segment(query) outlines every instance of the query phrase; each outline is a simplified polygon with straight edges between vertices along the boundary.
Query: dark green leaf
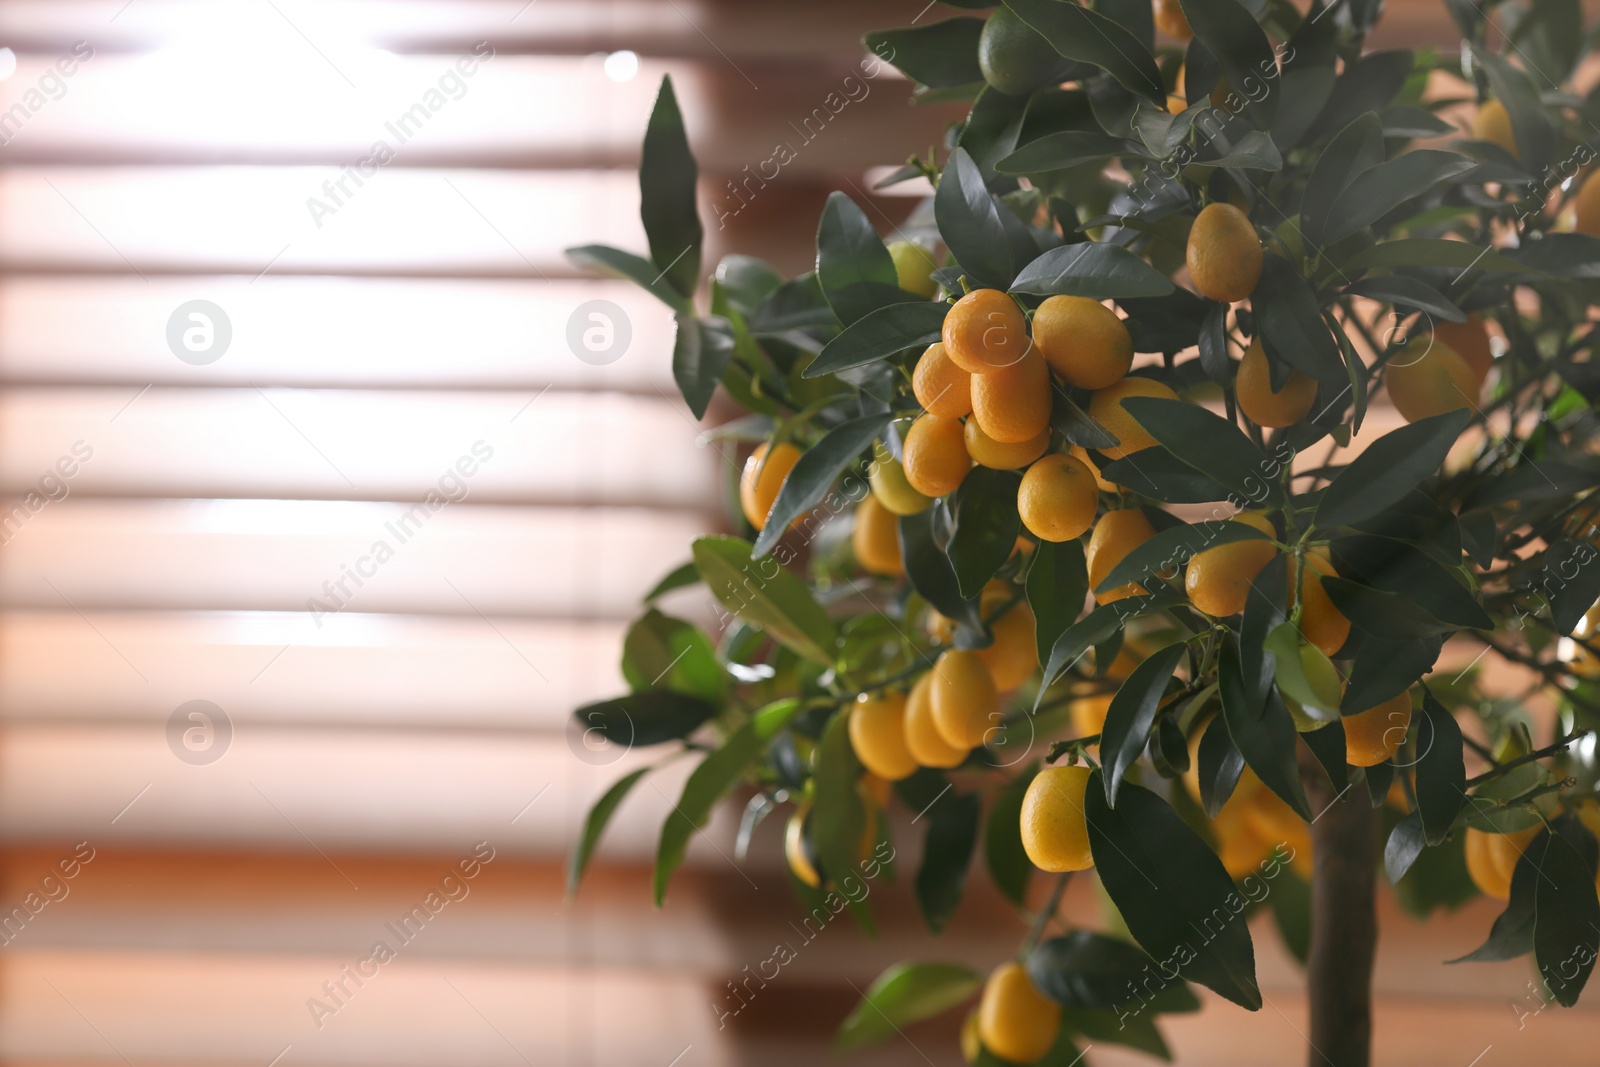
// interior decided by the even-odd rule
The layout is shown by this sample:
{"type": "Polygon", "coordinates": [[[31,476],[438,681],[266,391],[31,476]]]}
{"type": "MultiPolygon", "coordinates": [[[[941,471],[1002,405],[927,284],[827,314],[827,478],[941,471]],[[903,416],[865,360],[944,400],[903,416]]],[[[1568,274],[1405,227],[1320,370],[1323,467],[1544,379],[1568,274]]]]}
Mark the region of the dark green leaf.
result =
{"type": "Polygon", "coordinates": [[[1234,369],[1227,343],[1227,323],[1228,305],[1214,303],[1208,311],[1197,338],[1201,368],[1213,382],[1226,387],[1233,383],[1234,369]]]}
{"type": "MultiPolygon", "coordinates": [[[[1251,707],[1261,709],[1278,673],[1275,655],[1267,647],[1272,635],[1282,628],[1287,618],[1289,570],[1289,557],[1282,553],[1274,556],[1251,583],[1239,628],[1240,660],[1244,682],[1251,707]]],[[[1295,633],[1298,660],[1299,635],[1295,633]]]]}
{"type": "Polygon", "coordinates": [[[702,581],[699,572],[692,560],[675,568],[661,579],[642,599],[648,603],[676,590],[694,585],[702,581]]]}
{"type": "Polygon", "coordinates": [[[1030,26],[1044,36],[1058,53],[1068,58],[1100,67],[1108,72],[1124,89],[1159,102],[1165,99],[1159,70],[1150,52],[1137,37],[1112,18],[1065,0],[1007,0],[1006,4],[1030,26]]]}
{"type": "Polygon", "coordinates": [[[887,969],[870,986],[863,999],[841,1025],[835,1039],[836,1049],[844,1051],[877,1043],[898,1035],[902,1027],[946,1011],[964,1002],[980,989],[983,975],[963,965],[944,963],[898,963],[887,969]]]}
{"type": "Polygon", "coordinates": [[[597,269],[605,273],[633,281],[651,293],[676,312],[688,313],[690,309],[689,298],[672,288],[656,267],[647,260],[634,254],[604,245],[586,245],[566,249],[565,254],[576,264],[597,269]]]}
{"type": "Polygon", "coordinates": [[[1348,295],[1358,295],[1394,305],[1397,309],[1406,308],[1424,311],[1434,318],[1452,322],[1465,322],[1465,313],[1436,289],[1406,275],[1387,275],[1361,280],[1345,287],[1344,292],[1348,295]]]}
{"type": "Polygon", "coordinates": [[[1312,818],[1297,769],[1295,726],[1282,702],[1270,690],[1264,707],[1253,706],[1245,682],[1237,643],[1229,634],[1225,639],[1219,659],[1219,690],[1223,714],[1230,736],[1246,763],[1268,788],[1305,819],[1312,818]]]}
{"type": "Polygon", "coordinates": [[[1276,55],[1266,34],[1250,11],[1237,0],[1183,0],[1182,6],[1197,39],[1202,42],[1216,60],[1231,89],[1248,101],[1244,106],[1262,128],[1270,127],[1282,91],[1267,79],[1276,79],[1278,73],[1276,55]]]}
{"type": "Polygon", "coordinates": [[[681,393],[695,418],[703,418],[717,384],[726,370],[734,349],[729,345],[720,344],[704,327],[700,320],[686,313],[675,315],[676,331],[673,354],[673,375],[681,393]]]}
{"type": "Polygon", "coordinates": [[[1345,261],[1342,267],[1347,274],[1354,275],[1366,270],[1416,266],[1522,273],[1538,270],[1497,252],[1490,251],[1468,242],[1438,238],[1407,238],[1380,242],[1345,261]]]}
{"type": "Polygon", "coordinates": [[[1391,884],[1398,884],[1405,876],[1426,845],[1421,818],[1418,812],[1411,812],[1398,821],[1389,834],[1384,851],[1385,873],[1391,884]]]}
{"type": "Polygon", "coordinates": [[[899,519],[903,558],[908,578],[914,590],[942,614],[974,629],[982,630],[978,599],[962,599],[956,574],[948,557],[935,540],[932,525],[934,509],[930,508],[916,514],[899,519]]]}
{"type": "Polygon", "coordinates": [[[1529,271],[1573,278],[1591,279],[1600,278],[1600,237],[1582,233],[1546,233],[1540,240],[1527,242],[1520,248],[1506,251],[1505,259],[1520,265],[1529,271]]]}
{"type": "Polygon", "coordinates": [[[692,695],[662,689],[645,690],[620,697],[585,704],[574,710],[573,717],[584,732],[585,745],[596,748],[614,744],[625,750],[635,747],[646,747],[685,737],[710,718],[718,710],[711,702],[692,695]]]}
{"type": "Polygon", "coordinates": [[[1092,417],[1065,391],[1057,387],[1055,401],[1052,408],[1051,422],[1052,428],[1061,433],[1071,443],[1090,450],[1097,450],[1114,446],[1117,442],[1114,436],[1092,417]]]}
{"type": "Polygon", "coordinates": [[[682,865],[690,837],[705,825],[715,804],[739,781],[764,751],[769,741],[786,725],[799,709],[799,701],[790,699],[768,705],[732,734],[722,746],[706,757],[691,774],[675,807],[663,825],[653,879],[654,902],[658,907],[663,903],[670,876],[682,865]]]}
{"type": "Polygon", "coordinates": [[[663,614],[652,608],[631,625],[624,639],[622,669],[629,686],[635,691],[662,688],[700,698],[715,705],[719,703],[724,695],[726,679],[709,638],[695,625],[663,614]]]}
{"type": "Polygon", "coordinates": [[[734,537],[708,536],[696,539],[691,546],[694,561],[712,594],[737,617],[758,627],[800,655],[823,664],[831,664],[836,633],[833,623],[802,580],[770,558],[759,561],[752,559],[750,543],[734,537]]]}
{"type": "Polygon", "coordinates": [[[1178,594],[1167,593],[1154,595],[1125,597],[1098,607],[1066,630],[1052,646],[1043,674],[1043,682],[1039,688],[1039,699],[1067,668],[1075,664],[1091,648],[1122,630],[1130,620],[1160,610],[1186,603],[1186,598],[1178,594]]]}
{"type": "Polygon", "coordinates": [[[1173,963],[1185,979],[1194,981],[1253,1011],[1263,1003],[1256,981],[1253,948],[1241,898],[1218,857],[1159,796],[1131,783],[1120,789],[1120,806],[1114,811],[1106,801],[1096,770],[1086,790],[1085,801],[1091,852],[1104,887],[1140,946],[1155,959],[1173,963]]]}
{"type": "MultiPolygon", "coordinates": [[[[1415,64],[1413,54],[1407,50],[1372,51],[1346,63],[1329,96],[1328,102],[1311,130],[1311,140],[1320,140],[1365,115],[1386,110],[1396,98],[1411,75],[1415,64]]],[[[1351,174],[1382,159],[1381,151],[1376,159],[1363,158],[1351,174]]],[[[1330,145],[1326,151],[1333,151],[1336,146],[1330,145]]]]}
{"type": "Polygon", "coordinates": [[[986,864],[993,881],[1002,894],[1019,908],[1025,907],[1028,884],[1034,868],[1023,846],[1020,831],[1020,820],[1024,796],[1037,771],[1031,765],[1009,780],[997,793],[987,816],[984,834],[984,849],[986,864]]]}
{"type": "Polygon", "coordinates": [[[956,17],[924,26],[870,32],[862,39],[867,47],[880,59],[893,65],[917,82],[932,88],[952,88],[984,82],[977,58],[978,41],[986,21],[980,18],[956,17]]]}
{"type": "Polygon", "coordinates": [[[887,249],[864,213],[846,193],[835,191],[829,195],[819,225],[817,237],[817,277],[825,295],[841,324],[848,326],[880,307],[917,298],[899,288],[894,263],[887,249]]]}
{"type": "Polygon", "coordinates": [[[1466,782],[1461,731],[1453,715],[1436,700],[1432,693],[1424,689],[1422,707],[1424,728],[1419,731],[1417,740],[1416,795],[1420,820],[1428,845],[1436,845],[1443,841],[1466,802],[1466,782]]]}
{"type": "Polygon", "coordinates": [[[1383,141],[1381,121],[1376,114],[1366,113],[1355,118],[1337,134],[1320,155],[1307,182],[1302,201],[1303,231],[1314,252],[1324,239],[1324,231],[1331,224],[1331,206],[1356,174],[1383,161],[1383,141]]]}
{"type": "Polygon", "coordinates": [[[1234,424],[1207,409],[1181,400],[1133,396],[1123,400],[1123,408],[1167,450],[1185,463],[1222,484],[1243,501],[1255,503],[1282,495],[1280,485],[1268,472],[1277,469],[1234,424]]]}
{"type": "Polygon", "coordinates": [[[951,790],[935,801],[922,815],[928,822],[923,858],[914,882],[915,895],[926,926],[933,933],[941,933],[961,901],[967,872],[976,846],[981,812],[978,796],[971,794],[959,794],[951,790]]]}
{"type": "Polygon", "coordinates": [[[1535,591],[1547,597],[1553,628],[1562,635],[1570,635],[1600,597],[1600,566],[1593,566],[1597,555],[1595,546],[1587,540],[1565,539],[1552,544],[1546,551],[1545,565],[1534,579],[1535,591]]]}
{"type": "Polygon", "coordinates": [[[1143,982],[1156,971],[1156,962],[1134,943],[1089,930],[1075,930],[1070,933],[1043,941],[1028,954],[1026,963],[1030,978],[1039,991],[1065,1008],[1090,1009],[1131,1013],[1147,1009],[1157,1013],[1179,1013],[1199,1010],[1199,1001],[1185,983],[1179,980],[1147,989],[1143,982]]]}
{"type": "Polygon", "coordinates": [[[1087,590],[1087,574],[1083,544],[1078,539],[1061,542],[1040,541],[1035,547],[1027,578],[1026,588],[1028,603],[1034,614],[1037,650],[1040,663],[1047,662],[1055,642],[1077,619],[1082,612],[1087,590]]]}
{"type": "Polygon", "coordinates": [[[1331,397],[1345,385],[1346,371],[1338,346],[1323,318],[1318,300],[1310,285],[1284,260],[1275,253],[1267,250],[1263,273],[1252,298],[1257,326],[1267,357],[1281,365],[1301,370],[1321,382],[1324,397],[1331,397]]]}
{"type": "Polygon", "coordinates": [[[1524,852],[1514,868],[1507,906],[1491,927],[1489,936],[1483,945],[1469,954],[1446,962],[1497,962],[1516,958],[1532,951],[1534,941],[1536,884],[1540,878],[1535,857],[1542,855],[1542,846],[1548,834],[1541,834],[1524,852]]]}
{"type": "Polygon", "coordinates": [[[1302,734],[1301,738],[1312,752],[1328,777],[1335,790],[1341,793],[1348,787],[1348,771],[1345,735],[1342,723],[1335,721],[1312,731],[1302,734]]]}
{"type": "Polygon", "coordinates": [[[1282,97],[1272,127],[1273,140],[1285,151],[1296,146],[1315,120],[1328,99],[1336,78],[1337,48],[1337,23],[1335,19],[1323,19],[1327,7],[1318,0],[1314,0],[1310,10],[1290,37],[1284,49],[1279,92],[1282,97]]]}
{"type": "Polygon", "coordinates": [[[889,305],[867,314],[830,340],[802,374],[802,378],[814,378],[873,363],[905,350],[922,348],[940,339],[943,321],[950,305],[934,301],[912,301],[889,305]]]}
{"type": "Polygon", "coordinates": [[[1112,699],[1101,734],[1100,751],[1104,773],[1100,776],[1108,806],[1114,806],[1123,777],[1144,750],[1165,690],[1184,654],[1186,646],[1180,642],[1168,646],[1147,657],[1134,668],[1112,699]]]}
{"type": "Polygon", "coordinates": [[[1418,639],[1384,640],[1369,638],[1362,642],[1356,654],[1341,707],[1343,714],[1350,714],[1371,708],[1407,690],[1432,669],[1443,645],[1436,636],[1418,639]]]}
{"type": "MultiPolygon", "coordinates": [[[[1085,1040],[1085,1051],[1094,1046],[1113,1044],[1134,1049],[1168,1062],[1173,1058],[1153,1018],[1131,1012],[1122,1013],[1087,1009],[1063,1009],[1061,1017],[1062,1033],[1085,1040]]],[[[1069,1043],[1063,1036],[1048,1056],[1035,1067],[1076,1067],[1083,1062],[1075,1047],[1070,1051],[1056,1051],[1069,1043]]]]}
{"type": "Polygon", "coordinates": [[[1100,583],[1095,592],[1104,592],[1132,582],[1139,582],[1151,574],[1180,567],[1198,552],[1236,542],[1266,539],[1266,535],[1246,523],[1229,520],[1209,520],[1193,524],[1180,523],[1159,532],[1130,551],[1100,583]]]}
{"type": "Polygon", "coordinates": [[[1386,434],[1367,447],[1347,468],[1338,474],[1320,499],[1315,519],[1318,528],[1324,529],[1353,524],[1383,511],[1396,503],[1438,469],[1472,417],[1472,411],[1460,409],[1420,420],[1386,434]]]}
{"type": "Polygon", "coordinates": [[[1552,828],[1542,835],[1543,852],[1537,852],[1541,840],[1536,840],[1528,851],[1537,858],[1539,876],[1535,885],[1533,947],[1535,962],[1545,983],[1560,1005],[1574,1007],[1600,952],[1600,900],[1595,891],[1597,848],[1594,836],[1578,825],[1576,817],[1569,814],[1559,818],[1552,828]]]}
{"type": "Polygon", "coordinates": [[[767,555],[789,529],[790,524],[810,511],[822,501],[835,481],[868,449],[890,421],[889,413],[857,417],[835,426],[801,455],[784,481],[769,513],[766,524],[754,543],[753,558],[760,559],[767,555]]]}
{"type": "Polygon", "coordinates": [[[1023,145],[996,163],[996,169],[1007,174],[1034,174],[1073,167],[1089,162],[1127,155],[1145,157],[1144,151],[1133,142],[1098,131],[1069,129],[1054,132],[1023,145]]]}
{"type": "Polygon", "coordinates": [[[703,232],[696,206],[697,165],[691,153],[670,76],[664,76],[646,129],[640,163],[641,216],[654,266],[680,295],[691,297],[699,281],[703,232]]]}
{"type": "Polygon", "coordinates": [[[1407,641],[1432,637],[1452,631],[1457,627],[1440,621],[1402,595],[1380,591],[1344,578],[1323,577],[1324,589],[1340,612],[1350,619],[1355,627],[1374,637],[1392,642],[1407,641]]]}
{"type": "Polygon", "coordinates": [[[1106,464],[1100,470],[1106,479],[1135,493],[1166,503],[1203,503],[1228,499],[1233,492],[1217,481],[1200,472],[1163,448],[1152,447],[1106,464]]]}
{"type": "Polygon", "coordinates": [[[1206,726],[1198,748],[1198,768],[1203,808],[1208,817],[1215,818],[1232,794],[1245,766],[1244,760],[1228,731],[1224,715],[1218,714],[1206,726]]]}
{"type": "Polygon", "coordinates": [[[1001,218],[1001,211],[1009,211],[989,191],[977,165],[965,149],[957,148],[952,153],[940,178],[934,199],[935,217],[940,235],[963,271],[982,286],[1007,289],[1016,273],[1007,233],[1001,218]]]}
{"type": "Polygon", "coordinates": [[[815,272],[809,272],[783,283],[762,300],[749,322],[749,328],[755,334],[765,336],[778,335],[790,330],[837,326],[836,317],[823,295],[815,272]]]}
{"type": "Polygon", "coordinates": [[[976,598],[1014,551],[1020,525],[1016,496],[1022,479],[1017,472],[978,466],[971,470],[961,485],[955,510],[955,527],[947,550],[961,596],[966,599],[976,598]]]}
{"type": "Polygon", "coordinates": [[[1476,165],[1474,161],[1457,153],[1433,149],[1417,149],[1367,169],[1354,176],[1329,209],[1329,223],[1322,238],[1330,244],[1357,232],[1406,201],[1418,196],[1434,185],[1471,169],[1476,165]]]}
{"type": "Polygon", "coordinates": [[[1373,589],[1403,597],[1433,619],[1458,627],[1489,630],[1493,628],[1494,621],[1452,571],[1447,569],[1428,554],[1412,546],[1378,536],[1357,535],[1335,539],[1332,546],[1332,554],[1340,572],[1356,579],[1373,589]]]}
{"type": "Polygon", "coordinates": [[[1065,294],[1084,297],[1095,300],[1161,296],[1173,291],[1174,286],[1168,278],[1140,258],[1121,246],[1103,242],[1085,241],[1051,249],[1029,263],[1010,285],[1013,291],[1039,295],[1065,294]]]}
{"type": "Polygon", "coordinates": [[[622,801],[635,784],[653,768],[647,766],[634,771],[613,783],[588,812],[578,840],[569,859],[566,883],[568,896],[576,893],[593,853],[609,821],[622,801]]]}

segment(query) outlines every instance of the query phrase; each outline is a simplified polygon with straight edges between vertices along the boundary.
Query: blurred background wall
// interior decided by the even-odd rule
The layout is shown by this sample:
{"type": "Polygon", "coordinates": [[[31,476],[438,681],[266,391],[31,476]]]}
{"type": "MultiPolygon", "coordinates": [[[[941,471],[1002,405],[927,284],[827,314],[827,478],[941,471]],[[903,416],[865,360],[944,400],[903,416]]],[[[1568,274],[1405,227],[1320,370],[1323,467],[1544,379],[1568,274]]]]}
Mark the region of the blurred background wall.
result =
{"type": "MultiPolygon", "coordinates": [[[[953,112],[907,106],[908,84],[882,73],[815,134],[796,128],[859,65],[863,30],[948,16],[921,1],[780,3],[672,0],[0,0],[0,40],[17,58],[0,91],[0,954],[0,1061],[10,1064],[815,1064],[856,995],[888,961],[929,954],[990,966],[1016,943],[1016,922],[981,883],[941,945],[928,944],[896,889],[885,887],[880,938],[832,924],[736,1017],[725,984],[768,957],[800,916],[777,858],[775,819],[740,872],[731,868],[731,818],[717,817],[660,913],[647,904],[653,837],[687,768],[665,772],[627,802],[577,903],[563,902],[563,858],[588,803],[640,756],[587,748],[567,727],[572,706],[619,690],[618,642],[640,594],[685,557],[690,535],[719,525],[729,468],[678,402],[669,377],[670,318],[629,286],[577,275],[560,249],[594,241],[638,249],[636,150],[660,74],[673,73],[701,167],[709,262],[731,249],[804,270],[825,193],[848,190],[890,229],[916,201],[868,191],[874,178],[938,141],[953,112]],[[784,141],[796,157],[752,197],[728,190],[784,141]],[[619,340],[599,353],[572,341],[598,309],[619,340]]],[[[1383,1063],[1495,1064],[1592,1049],[1594,1007],[1521,1019],[1524,965],[1454,970],[1389,906],[1378,1021],[1383,1063]]],[[[1262,978],[1273,1007],[1246,1025],[1216,1004],[1168,1030],[1183,1063],[1298,1063],[1304,1012],[1296,969],[1264,932],[1262,978]]],[[[952,1028],[935,1024],[853,1062],[957,1064],[952,1028]]],[[[1442,4],[1396,3],[1379,44],[1416,44],[1448,31],[1442,4]]],[[[1434,929],[1466,952],[1493,911],[1478,907],[1434,929]]],[[[1081,879],[1069,907],[1087,919],[1097,904],[1081,879]]],[[[1096,1048],[1094,1063],[1135,1062],[1096,1048]]]]}

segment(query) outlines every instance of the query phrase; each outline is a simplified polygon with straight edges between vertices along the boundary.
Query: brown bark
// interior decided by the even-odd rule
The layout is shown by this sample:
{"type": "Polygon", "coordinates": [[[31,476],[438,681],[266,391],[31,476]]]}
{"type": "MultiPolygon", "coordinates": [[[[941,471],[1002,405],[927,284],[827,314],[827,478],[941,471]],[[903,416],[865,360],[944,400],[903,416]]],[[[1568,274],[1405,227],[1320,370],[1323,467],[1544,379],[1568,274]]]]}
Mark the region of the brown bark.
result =
{"type": "Polygon", "coordinates": [[[1312,824],[1313,862],[1310,951],[1307,968],[1310,1010],[1309,1067],[1370,1067],[1372,1039],[1372,978],[1377,936],[1375,896],[1381,822],[1379,812],[1372,808],[1365,785],[1355,785],[1339,799],[1318,772],[1307,780],[1313,812],[1322,812],[1312,824]]]}

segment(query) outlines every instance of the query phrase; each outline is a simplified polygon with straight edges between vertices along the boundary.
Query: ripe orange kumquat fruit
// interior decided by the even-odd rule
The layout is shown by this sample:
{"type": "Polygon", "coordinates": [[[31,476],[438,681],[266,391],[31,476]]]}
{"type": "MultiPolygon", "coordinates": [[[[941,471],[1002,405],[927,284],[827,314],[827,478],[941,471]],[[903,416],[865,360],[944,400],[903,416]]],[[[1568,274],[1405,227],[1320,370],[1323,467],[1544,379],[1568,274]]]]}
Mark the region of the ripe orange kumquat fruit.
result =
{"type": "Polygon", "coordinates": [[[1054,873],[1083,870],[1093,866],[1084,802],[1091,771],[1085,766],[1051,766],[1041,770],[1026,789],[1021,812],[1021,838],[1028,857],[1041,870],[1054,873]]]}
{"type": "Polygon", "coordinates": [[[1298,369],[1291,369],[1281,391],[1273,391],[1269,365],[1261,340],[1258,335],[1246,350],[1239,366],[1235,382],[1237,401],[1244,414],[1259,426],[1269,428],[1285,428],[1303,421],[1313,408],[1318,390],[1316,379],[1298,369]]]}
{"type": "Polygon", "coordinates": [[[1154,535],[1155,531],[1142,511],[1136,508],[1107,511],[1096,524],[1085,552],[1090,589],[1099,605],[1134,595],[1143,595],[1146,591],[1143,586],[1131,582],[1103,592],[1095,592],[1099,585],[1126,556],[1132,550],[1154,535]]]}
{"type": "Polygon", "coordinates": [[[1031,346],[1025,315],[1012,298],[1004,292],[992,289],[977,289],[963,296],[947,313],[942,329],[942,339],[949,357],[960,367],[974,374],[984,374],[1016,363],[1031,346]]]}
{"type": "Polygon", "coordinates": [[[984,988],[979,1004],[979,1033],[983,1046],[1003,1059],[1018,1064],[1029,1064],[1043,1057],[1055,1043],[1059,1033],[1061,1007],[1038,991],[1020,963],[1009,961],[994,969],[984,988]]]}
{"type": "Polygon", "coordinates": [[[1038,459],[1024,474],[1018,493],[1018,509],[1023,523],[1029,531],[1043,541],[1062,542],[1080,537],[1093,525],[1099,501],[1099,491],[1093,472],[1085,463],[1071,456],[1057,453],[1038,459]]]}
{"type": "Polygon", "coordinates": [[[905,438],[903,448],[903,462],[905,477],[912,488],[928,497],[944,496],[958,488],[970,469],[971,461],[966,448],[962,424],[958,420],[925,414],[913,423],[905,438]]]}
{"type": "MultiPolygon", "coordinates": [[[[1246,540],[1228,543],[1196,553],[1188,562],[1185,575],[1185,588],[1194,606],[1203,613],[1216,617],[1227,617],[1243,611],[1253,581],[1278,551],[1271,540],[1246,540]]],[[[1243,512],[1230,520],[1253,527],[1271,538],[1277,537],[1272,523],[1260,512],[1243,512]]]]}
{"type": "Polygon", "coordinates": [[[1117,444],[1100,450],[1105,455],[1113,459],[1120,459],[1135,452],[1156,445],[1156,440],[1123,406],[1123,401],[1131,397],[1158,397],[1177,400],[1177,394],[1165,385],[1150,378],[1128,377],[1107,388],[1096,391],[1091,397],[1089,415],[1119,440],[1117,444]]]}
{"type": "Polygon", "coordinates": [[[1133,355],[1132,337],[1122,319],[1099,302],[1083,297],[1056,295],[1046,299],[1035,312],[1032,324],[1036,344],[1051,368],[1070,385],[1091,390],[1109,387],[1122,379],[1131,367],[1133,355]]]}
{"type": "MultiPolygon", "coordinates": [[[[1015,689],[1030,678],[1038,668],[1035,615],[1025,601],[1017,603],[989,625],[994,639],[991,645],[976,651],[980,659],[987,668],[997,690],[1003,692],[1015,689]]],[[[1008,591],[985,592],[981,602],[983,614],[987,618],[1011,597],[1008,591]]]]}
{"type": "Polygon", "coordinates": [[[1516,864],[1527,847],[1539,833],[1539,827],[1534,827],[1508,834],[1500,834],[1468,827],[1466,831],[1465,842],[1466,863],[1471,880],[1486,896],[1503,901],[1509,899],[1511,882],[1516,864]]]}
{"type": "Polygon", "coordinates": [[[1201,295],[1223,303],[1231,303],[1249,297],[1259,280],[1264,265],[1264,250],[1249,217],[1231,203],[1213,202],[1204,208],[1194,221],[1188,240],[1186,260],[1194,287],[1201,295]]]}
{"type": "Polygon", "coordinates": [[[1463,323],[1437,322],[1433,328],[1433,335],[1436,340],[1452,350],[1466,362],[1473,372],[1480,386],[1484,383],[1493,367],[1494,358],[1488,331],[1484,320],[1474,312],[1463,323]]]}
{"type": "Polygon", "coordinates": [[[964,439],[969,456],[977,464],[994,469],[1011,470],[1025,467],[1039,458],[1050,445],[1051,431],[1048,426],[1032,439],[1017,443],[1003,443],[995,441],[986,434],[975,418],[969,418],[964,425],[964,439]]]}
{"type": "Polygon", "coordinates": [[[1299,623],[1300,631],[1305,640],[1329,657],[1335,656],[1348,640],[1351,627],[1350,620],[1339,611],[1323,587],[1322,578],[1338,576],[1328,550],[1322,547],[1313,547],[1306,552],[1301,572],[1300,594],[1304,602],[1299,623]]]}
{"type": "Polygon", "coordinates": [[[861,694],[850,708],[847,730],[853,749],[865,768],[880,779],[896,781],[907,777],[917,769],[917,762],[908,747],[906,733],[906,696],[895,691],[879,694],[861,694]]]}
{"type": "Polygon", "coordinates": [[[1011,365],[971,377],[972,418],[977,420],[986,435],[1002,444],[1014,444],[1032,440],[1049,429],[1052,401],[1052,388],[1049,368],[1043,356],[1031,350],[1011,365]]]}
{"type": "Polygon", "coordinates": [[[1436,338],[1417,336],[1392,355],[1385,368],[1385,382],[1391,401],[1402,416],[1409,422],[1463,408],[1476,408],[1479,389],[1478,379],[1469,364],[1454,350],[1436,338]]]}
{"type": "Polygon", "coordinates": [[[1342,722],[1345,733],[1347,762],[1354,766],[1369,767],[1383,763],[1393,757],[1405,740],[1412,717],[1412,705],[1409,693],[1402,693],[1367,710],[1351,715],[1343,715],[1342,722]]]}
{"type": "Polygon", "coordinates": [[[934,342],[921,356],[913,372],[913,391],[918,401],[929,413],[946,418],[960,418],[972,411],[971,386],[972,375],[951,361],[942,342],[934,342]]]}
{"type": "Polygon", "coordinates": [[[904,569],[897,517],[869,493],[857,505],[852,532],[852,547],[858,564],[870,573],[894,577],[904,574],[904,569]]]}
{"type": "Polygon", "coordinates": [[[932,691],[935,673],[931,670],[922,675],[912,687],[907,700],[905,727],[908,750],[921,766],[943,769],[955,768],[964,761],[971,746],[950,745],[938,730],[933,716],[932,691]]]}
{"type": "Polygon", "coordinates": [[[1574,200],[1574,227],[1576,232],[1592,236],[1600,236],[1600,179],[1592,174],[1581,186],[1574,200]]]}
{"type": "Polygon", "coordinates": [[[931,671],[933,679],[930,692],[933,720],[939,734],[950,747],[971,749],[983,743],[986,733],[1000,723],[998,691],[988,668],[975,650],[951,649],[941,654],[931,671]]]}
{"type": "Polygon", "coordinates": [[[787,442],[782,442],[770,451],[767,442],[757,446],[745,463],[740,481],[740,494],[741,510],[750,524],[758,530],[764,528],[768,515],[785,479],[802,453],[797,447],[787,442]]]}

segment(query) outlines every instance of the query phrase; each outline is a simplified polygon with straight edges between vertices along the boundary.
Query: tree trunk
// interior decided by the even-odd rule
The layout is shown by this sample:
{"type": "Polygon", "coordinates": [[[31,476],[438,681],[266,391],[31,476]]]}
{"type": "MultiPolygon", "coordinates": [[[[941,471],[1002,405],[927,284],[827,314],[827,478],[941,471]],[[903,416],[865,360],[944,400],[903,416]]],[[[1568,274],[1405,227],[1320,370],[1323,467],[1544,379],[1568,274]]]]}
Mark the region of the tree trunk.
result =
{"type": "Polygon", "coordinates": [[[1313,861],[1310,950],[1307,969],[1310,1010],[1309,1067],[1368,1067],[1371,1061],[1372,1021],[1372,981],[1377,933],[1375,895],[1381,821],[1363,785],[1352,787],[1339,800],[1318,772],[1307,779],[1312,810],[1323,813],[1312,823],[1313,861]]]}

